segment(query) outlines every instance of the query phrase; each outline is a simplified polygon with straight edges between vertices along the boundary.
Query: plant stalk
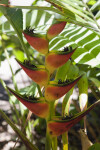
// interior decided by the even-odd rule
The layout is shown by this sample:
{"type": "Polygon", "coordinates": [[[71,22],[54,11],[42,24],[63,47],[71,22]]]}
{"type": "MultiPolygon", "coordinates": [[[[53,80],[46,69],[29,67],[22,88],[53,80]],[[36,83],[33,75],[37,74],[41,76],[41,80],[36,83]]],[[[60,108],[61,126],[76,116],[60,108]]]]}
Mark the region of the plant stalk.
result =
{"type": "Polygon", "coordinates": [[[57,150],[57,137],[55,136],[56,137],[52,137],[52,150],[57,150]]]}
{"type": "MultiPolygon", "coordinates": [[[[52,150],[57,150],[57,137],[52,138],[49,132],[48,133],[48,129],[46,129],[46,139],[45,150],[51,150],[51,146],[52,148],[52,150]]],[[[55,111],[54,106],[54,102],[51,102],[49,103],[50,107],[49,105],[50,108],[49,115],[46,121],[48,125],[48,121],[50,121],[54,115],[55,112],[54,109],[55,111]]]]}
{"type": "Polygon", "coordinates": [[[68,132],[66,132],[62,134],[63,146],[63,150],[68,150],[68,132]]]}
{"type": "Polygon", "coordinates": [[[5,47],[3,39],[1,40],[2,42],[2,46],[4,50],[6,58],[7,58],[8,64],[11,72],[14,85],[15,90],[18,91],[17,83],[16,83],[14,75],[13,70],[12,68],[9,60],[9,56],[6,48],[5,47]]]}
{"type": "Polygon", "coordinates": [[[51,150],[51,137],[48,131],[48,128],[46,131],[46,141],[45,146],[45,150],[51,150]]]}

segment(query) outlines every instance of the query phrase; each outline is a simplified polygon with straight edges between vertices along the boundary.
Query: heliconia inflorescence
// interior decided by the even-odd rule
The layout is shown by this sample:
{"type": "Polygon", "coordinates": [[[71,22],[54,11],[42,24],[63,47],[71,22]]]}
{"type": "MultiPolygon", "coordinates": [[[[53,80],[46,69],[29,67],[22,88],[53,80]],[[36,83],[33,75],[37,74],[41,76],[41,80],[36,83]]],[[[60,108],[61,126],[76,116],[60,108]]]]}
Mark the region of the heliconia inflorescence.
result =
{"type": "Polygon", "coordinates": [[[41,53],[45,55],[45,65],[36,65],[25,59],[23,63],[17,59],[16,60],[18,63],[29,77],[41,87],[44,87],[43,97],[33,97],[25,95],[22,95],[15,91],[9,88],[8,89],[12,94],[16,96],[17,99],[21,102],[32,112],[36,115],[40,117],[45,118],[48,122],[48,130],[51,136],[58,136],[69,130],[70,128],[78,122],[95,106],[98,102],[88,108],[84,111],[71,117],[57,119],[57,115],[53,120],[51,116],[51,106],[52,101],[54,101],[60,98],[66,94],[70,89],[74,87],[77,82],[79,81],[82,76],[83,75],[78,75],[78,77],[71,76],[70,79],[71,80],[67,79],[64,81],[59,80],[58,82],[55,80],[51,81],[51,76],[56,69],[57,69],[66,63],[70,58],[73,54],[77,48],[67,47],[63,48],[65,49],[61,51],[51,50],[49,53],[49,41],[60,33],[61,33],[65,26],[66,26],[66,22],[65,21],[61,22],[58,22],[52,25],[51,26],[48,30],[46,36],[39,35],[35,33],[34,34],[34,29],[28,28],[22,32],[30,45],[36,50],[41,53]]]}

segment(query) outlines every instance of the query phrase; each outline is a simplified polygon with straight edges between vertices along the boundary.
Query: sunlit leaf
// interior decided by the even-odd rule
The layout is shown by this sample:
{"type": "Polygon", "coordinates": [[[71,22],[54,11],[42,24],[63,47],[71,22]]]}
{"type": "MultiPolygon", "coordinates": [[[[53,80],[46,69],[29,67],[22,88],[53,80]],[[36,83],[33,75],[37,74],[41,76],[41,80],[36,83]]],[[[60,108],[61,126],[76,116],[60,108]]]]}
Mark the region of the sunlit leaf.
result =
{"type": "Polygon", "coordinates": [[[10,8],[5,6],[7,5],[0,5],[0,9],[2,12],[6,17],[11,24],[16,30],[16,31],[20,37],[22,36],[23,22],[22,12],[20,9],[10,8]]]}
{"type": "Polygon", "coordinates": [[[36,30],[38,33],[38,29],[42,32],[45,32],[52,23],[54,20],[54,13],[47,12],[42,10],[33,10],[29,11],[25,14],[26,18],[25,16],[26,24],[25,26],[28,27],[26,26],[31,26],[33,28],[37,28],[36,30]]]}
{"type": "Polygon", "coordinates": [[[91,8],[92,12],[93,11],[99,7],[100,9],[100,1],[97,1],[91,8]]]}
{"type": "Polygon", "coordinates": [[[88,150],[99,150],[100,148],[100,144],[99,143],[95,143],[95,144],[91,146],[88,150]]]}
{"type": "Polygon", "coordinates": [[[91,77],[88,79],[90,80],[96,85],[100,92],[100,81],[98,79],[91,77]]]}
{"type": "Polygon", "coordinates": [[[66,27],[60,35],[60,36],[55,38],[51,40],[50,44],[50,48],[52,51],[52,49],[54,50],[63,49],[64,46],[72,46],[72,47],[76,45],[77,46],[78,46],[77,50],[75,52],[72,57],[76,63],[83,64],[87,64],[91,66],[92,67],[100,67],[100,43],[99,36],[91,31],[83,27],[84,28],[74,25],[67,25],[66,27]]]}

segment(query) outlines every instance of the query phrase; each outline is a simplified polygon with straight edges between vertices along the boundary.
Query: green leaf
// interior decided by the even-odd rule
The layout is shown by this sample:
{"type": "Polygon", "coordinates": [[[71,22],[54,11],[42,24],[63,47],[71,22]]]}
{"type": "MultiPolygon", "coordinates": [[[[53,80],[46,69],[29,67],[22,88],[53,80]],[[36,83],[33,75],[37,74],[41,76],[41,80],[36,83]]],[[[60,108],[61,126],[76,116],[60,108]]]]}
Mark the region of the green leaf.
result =
{"type": "Polygon", "coordinates": [[[17,35],[19,39],[26,54],[28,58],[29,59],[30,59],[29,54],[29,53],[26,48],[25,44],[24,44],[22,36],[23,26],[23,17],[22,10],[21,9],[8,7],[8,6],[2,3],[1,2],[0,0],[0,5],[1,3],[0,8],[1,11],[10,23],[14,29],[17,34],[17,35]]]}
{"type": "Polygon", "coordinates": [[[96,2],[96,0],[87,0],[88,4],[90,5],[94,5],[96,2]]]}
{"type": "Polygon", "coordinates": [[[38,29],[42,31],[42,32],[47,30],[48,28],[48,26],[50,26],[54,20],[54,13],[52,13],[42,10],[31,10],[27,12],[25,16],[27,17],[25,17],[26,23],[26,27],[29,26],[33,27],[31,28],[36,28],[36,32],[38,29]]]}
{"type": "Polygon", "coordinates": [[[84,9],[84,7],[83,3],[80,3],[80,1],[75,0],[77,1],[73,0],[60,0],[63,2],[67,4],[80,11],[87,15],[91,16],[90,12],[88,12],[88,11],[84,9]],[[77,6],[77,4],[78,4],[78,5],[77,6]]]}
{"type": "Polygon", "coordinates": [[[55,79],[57,80],[61,79],[63,82],[66,78],[66,76],[69,70],[70,64],[71,66],[71,61],[69,59],[69,61],[59,68],[57,71],[55,79]]]}
{"type": "Polygon", "coordinates": [[[88,150],[99,150],[100,148],[100,144],[99,143],[95,143],[95,144],[91,146],[88,150]]]}
{"type": "Polygon", "coordinates": [[[96,85],[100,92],[100,81],[98,79],[90,77],[89,79],[96,85]]]}
{"type": "Polygon", "coordinates": [[[100,68],[95,67],[91,68],[91,66],[83,64],[77,64],[79,68],[80,71],[83,71],[87,73],[87,77],[88,75],[90,79],[90,77],[97,78],[99,79],[100,77],[100,68]]]}
{"type": "Polygon", "coordinates": [[[0,3],[2,4],[6,4],[7,5],[9,1],[10,0],[1,0],[0,3]]]}
{"type": "Polygon", "coordinates": [[[100,12],[99,10],[95,16],[96,19],[99,19],[100,17],[100,12]]]}
{"type": "Polygon", "coordinates": [[[89,15],[86,15],[78,9],[76,8],[75,10],[75,8],[68,5],[65,5],[66,9],[67,9],[74,13],[75,14],[79,15],[79,16],[83,17],[89,21],[93,21],[92,22],[94,21],[89,17],[87,16],[89,15]]]}
{"type": "Polygon", "coordinates": [[[14,124],[7,116],[1,109],[0,112],[1,115],[12,128],[23,142],[27,148],[27,149],[32,150],[38,150],[38,148],[31,143],[25,136],[14,124]]]}
{"type": "MultiPolygon", "coordinates": [[[[62,17],[63,15],[65,19],[66,18],[67,21],[68,19],[68,22],[83,26],[88,27],[89,29],[89,27],[93,29],[94,31],[97,30],[99,31],[98,27],[96,27],[94,19],[93,19],[89,16],[91,16],[91,14],[89,11],[88,15],[84,13],[84,10],[83,12],[81,8],[81,10],[76,7],[75,9],[72,5],[69,5],[69,3],[72,3],[67,0],[65,4],[65,2],[62,2],[58,0],[46,0],[50,3],[55,7],[62,12],[62,17]]],[[[65,21],[64,19],[63,21],[65,21]]]]}
{"type": "Polygon", "coordinates": [[[91,8],[92,9],[89,9],[93,11],[99,7],[100,9],[100,1],[97,1],[91,8]]]}
{"type": "MultiPolygon", "coordinates": [[[[79,2],[78,0],[74,0],[76,4],[78,3],[76,2],[78,2],[79,6],[82,6],[80,7],[77,6],[77,5],[73,5],[73,1],[71,2],[68,0],[68,4],[66,3],[61,2],[56,0],[46,0],[50,3],[54,6],[54,7],[40,6],[10,6],[9,4],[9,7],[17,8],[22,9],[38,10],[39,10],[40,13],[40,10],[47,11],[52,11],[54,13],[61,15],[60,17],[64,18],[63,19],[62,21],[67,21],[71,23],[86,27],[87,28],[89,28],[97,32],[97,34],[99,30],[98,28],[95,24],[95,20],[93,18],[92,14],[89,12],[85,10],[84,11],[84,6],[82,2],[79,2]],[[56,7],[56,9],[54,8],[55,7],[56,7]],[[69,4],[70,2],[70,6],[69,4]]],[[[25,21],[27,22],[25,23],[30,22],[31,24],[31,19],[29,18],[31,16],[31,13],[28,14],[29,17],[28,17],[28,21],[25,21]]],[[[35,17],[31,17],[34,19],[32,19],[33,21],[36,17],[34,18],[35,17]]],[[[36,16],[35,14],[34,16],[36,16]]],[[[41,16],[41,13],[40,14],[41,16]]]]}
{"type": "Polygon", "coordinates": [[[18,50],[16,50],[18,51],[14,50],[14,54],[16,58],[22,61],[24,61],[24,53],[22,51],[18,50]]]}
{"type": "Polygon", "coordinates": [[[5,6],[7,5],[2,5],[1,7],[0,5],[0,9],[5,16],[14,28],[19,36],[22,37],[23,24],[23,20],[22,11],[19,9],[12,8],[8,7],[5,6]]]}
{"type": "Polygon", "coordinates": [[[4,24],[4,30],[10,30],[10,25],[8,21],[7,20],[4,24]]]}

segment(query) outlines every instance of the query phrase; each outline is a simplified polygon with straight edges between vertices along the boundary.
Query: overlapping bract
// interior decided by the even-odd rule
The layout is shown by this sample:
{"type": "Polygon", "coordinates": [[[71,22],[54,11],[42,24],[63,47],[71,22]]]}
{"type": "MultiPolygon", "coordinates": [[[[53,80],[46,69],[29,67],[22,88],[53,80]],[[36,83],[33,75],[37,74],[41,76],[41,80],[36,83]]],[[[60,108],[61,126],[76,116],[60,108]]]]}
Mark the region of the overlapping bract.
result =
{"type": "Polygon", "coordinates": [[[49,77],[49,73],[47,69],[45,69],[45,67],[41,65],[34,65],[36,66],[33,65],[25,64],[22,62],[16,59],[19,64],[25,72],[33,81],[42,86],[44,86],[48,83],[49,77]]]}
{"type": "Polygon", "coordinates": [[[12,89],[8,87],[7,87],[10,92],[23,104],[32,112],[36,115],[40,117],[45,118],[48,116],[49,112],[49,106],[47,102],[46,102],[44,97],[34,98],[36,97],[31,98],[30,96],[22,95],[12,89]]]}
{"type": "Polygon", "coordinates": [[[46,56],[45,61],[46,69],[47,67],[50,73],[51,71],[51,73],[56,69],[60,67],[66,63],[72,55],[74,53],[75,49],[74,50],[66,51],[53,51],[49,52],[46,56]]]}
{"type": "Polygon", "coordinates": [[[30,45],[39,52],[43,54],[47,54],[49,49],[49,46],[48,39],[45,38],[47,37],[42,36],[44,37],[40,37],[39,35],[32,33],[33,34],[29,34],[25,32],[23,32],[24,35],[30,45]]]}
{"type": "Polygon", "coordinates": [[[66,82],[62,84],[58,84],[53,82],[52,84],[52,80],[46,87],[45,92],[45,98],[49,101],[53,101],[57,99],[58,99],[64,95],[78,82],[81,77],[81,76],[76,79],[70,82],[66,83],[66,82]]]}
{"type": "Polygon", "coordinates": [[[47,38],[50,40],[56,36],[60,33],[61,33],[61,32],[64,28],[66,26],[66,22],[64,21],[62,22],[58,22],[50,26],[50,27],[47,32],[47,38]]]}

